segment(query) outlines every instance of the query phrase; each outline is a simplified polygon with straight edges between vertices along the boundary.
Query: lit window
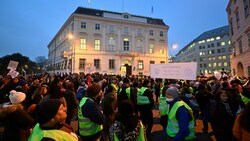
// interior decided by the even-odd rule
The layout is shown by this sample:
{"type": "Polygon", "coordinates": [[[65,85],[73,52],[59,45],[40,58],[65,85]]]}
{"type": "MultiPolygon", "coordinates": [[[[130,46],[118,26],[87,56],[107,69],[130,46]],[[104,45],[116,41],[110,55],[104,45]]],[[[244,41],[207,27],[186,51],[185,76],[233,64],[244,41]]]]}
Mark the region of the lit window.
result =
{"type": "Polygon", "coordinates": [[[208,67],[212,67],[212,64],[210,63],[209,62],[208,67]]]}
{"type": "Polygon", "coordinates": [[[211,38],[211,41],[214,41],[214,38],[211,38]]]}
{"type": "Polygon", "coordinates": [[[224,62],[224,67],[228,66],[228,63],[226,62],[224,62]]]}
{"type": "Polygon", "coordinates": [[[138,69],[141,70],[143,69],[143,60],[139,60],[138,63],[138,69]]]}
{"type": "Polygon", "coordinates": [[[222,64],[220,63],[218,63],[218,67],[221,67],[222,64]]]}
{"type": "Polygon", "coordinates": [[[205,43],[205,40],[202,40],[202,43],[205,43]]]}
{"type": "Polygon", "coordinates": [[[218,59],[221,60],[222,58],[222,56],[218,56],[218,59]]]}
{"type": "Polygon", "coordinates": [[[217,63],[213,63],[213,67],[216,67],[217,65],[217,63]]]}
{"type": "Polygon", "coordinates": [[[154,53],[154,44],[151,43],[150,46],[150,53],[154,53]]]}
{"type": "Polygon", "coordinates": [[[85,39],[80,39],[80,49],[86,50],[86,39],[84,38],[85,39]]]}
{"type": "Polygon", "coordinates": [[[225,56],[221,57],[225,60],[227,57],[225,56]]]}
{"type": "Polygon", "coordinates": [[[124,52],[125,51],[129,51],[129,39],[128,38],[124,38],[123,43],[124,52]]]}
{"type": "Polygon", "coordinates": [[[212,40],[208,39],[207,38],[207,42],[210,42],[212,40]]]}
{"type": "Polygon", "coordinates": [[[100,40],[98,39],[95,40],[94,49],[96,50],[100,50],[100,40]]]}
{"type": "Polygon", "coordinates": [[[220,38],[220,36],[218,36],[217,35],[216,40],[219,40],[220,38]]]}
{"type": "Polygon", "coordinates": [[[224,46],[225,44],[225,42],[221,42],[221,45],[224,46]]]}

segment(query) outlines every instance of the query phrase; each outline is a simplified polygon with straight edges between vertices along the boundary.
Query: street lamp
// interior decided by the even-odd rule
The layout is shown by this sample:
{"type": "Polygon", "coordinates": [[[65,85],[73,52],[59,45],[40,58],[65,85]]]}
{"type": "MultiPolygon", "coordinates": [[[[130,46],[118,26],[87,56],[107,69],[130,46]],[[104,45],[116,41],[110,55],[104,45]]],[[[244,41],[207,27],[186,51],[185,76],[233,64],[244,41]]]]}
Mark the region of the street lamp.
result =
{"type": "Polygon", "coordinates": [[[73,40],[75,40],[73,35],[71,34],[69,34],[68,37],[69,40],[71,40],[71,43],[69,44],[72,44],[72,48],[71,59],[71,74],[75,73],[74,72],[75,66],[75,41],[73,40]]]}
{"type": "Polygon", "coordinates": [[[177,44],[174,42],[172,42],[171,47],[169,50],[170,55],[169,56],[170,59],[173,55],[172,54],[173,52],[172,51],[177,48],[178,48],[177,44]]]}

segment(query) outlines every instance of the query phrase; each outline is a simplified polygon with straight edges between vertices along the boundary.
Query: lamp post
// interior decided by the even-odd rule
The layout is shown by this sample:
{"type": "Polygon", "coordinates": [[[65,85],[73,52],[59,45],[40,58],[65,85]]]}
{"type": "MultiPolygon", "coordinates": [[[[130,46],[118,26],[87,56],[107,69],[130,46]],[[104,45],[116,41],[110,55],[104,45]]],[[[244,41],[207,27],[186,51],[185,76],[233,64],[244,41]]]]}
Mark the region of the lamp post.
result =
{"type": "Polygon", "coordinates": [[[71,59],[71,74],[75,73],[74,72],[75,66],[75,41],[73,40],[75,40],[73,35],[71,34],[69,34],[68,37],[69,40],[71,40],[71,43],[69,44],[72,44],[71,59]]]}
{"type": "Polygon", "coordinates": [[[178,47],[176,43],[174,42],[173,41],[169,50],[169,56],[168,57],[170,61],[168,62],[172,63],[172,59],[171,59],[173,55],[172,54],[173,52],[172,51],[178,47]]]}

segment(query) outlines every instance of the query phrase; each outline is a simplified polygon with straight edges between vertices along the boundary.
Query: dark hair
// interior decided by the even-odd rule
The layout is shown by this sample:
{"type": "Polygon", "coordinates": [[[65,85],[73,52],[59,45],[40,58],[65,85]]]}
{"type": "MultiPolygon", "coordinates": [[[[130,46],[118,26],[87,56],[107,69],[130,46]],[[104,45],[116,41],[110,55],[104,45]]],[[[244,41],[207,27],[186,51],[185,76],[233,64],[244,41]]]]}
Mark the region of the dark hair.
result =
{"type": "Polygon", "coordinates": [[[230,97],[229,93],[227,93],[229,92],[223,89],[219,89],[215,95],[214,98],[216,101],[220,101],[220,94],[221,96],[224,92],[228,97],[230,97]]]}
{"type": "Polygon", "coordinates": [[[240,116],[239,119],[239,123],[241,127],[249,132],[250,132],[250,119],[249,121],[250,117],[250,102],[248,102],[248,103],[244,109],[242,111],[239,116],[240,116]]]}
{"type": "Polygon", "coordinates": [[[87,96],[94,97],[97,95],[98,95],[101,90],[101,86],[97,83],[93,83],[92,85],[87,88],[86,93],[87,96]]]}

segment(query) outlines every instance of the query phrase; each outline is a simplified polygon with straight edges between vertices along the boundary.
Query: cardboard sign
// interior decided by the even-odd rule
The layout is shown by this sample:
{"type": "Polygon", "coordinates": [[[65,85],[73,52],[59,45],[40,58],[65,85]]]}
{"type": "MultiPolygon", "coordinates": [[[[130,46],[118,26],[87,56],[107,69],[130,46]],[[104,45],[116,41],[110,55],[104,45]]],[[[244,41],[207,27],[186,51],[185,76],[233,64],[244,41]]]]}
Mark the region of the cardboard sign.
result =
{"type": "Polygon", "coordinates": [[[10,70],[7,75],[9,75],[13,78],[17,77],[19,74],[20,73],[14,70],[10,70]]]}
{"type": "Polygon", "coordinates": [[[7,69],[14,70],[16,70],[19,63],[20,62],[10,60],[9,64],[8,65],[7,69]]]}
{"type": "Polygon", "coordinates": [[[175,79],[192,80],[196,80],[197,72],[197,62],[190,62],[186,63],[177,63],[159,64],[150,64],[150,76],[154,78],[160,78],[175,79]]]}

